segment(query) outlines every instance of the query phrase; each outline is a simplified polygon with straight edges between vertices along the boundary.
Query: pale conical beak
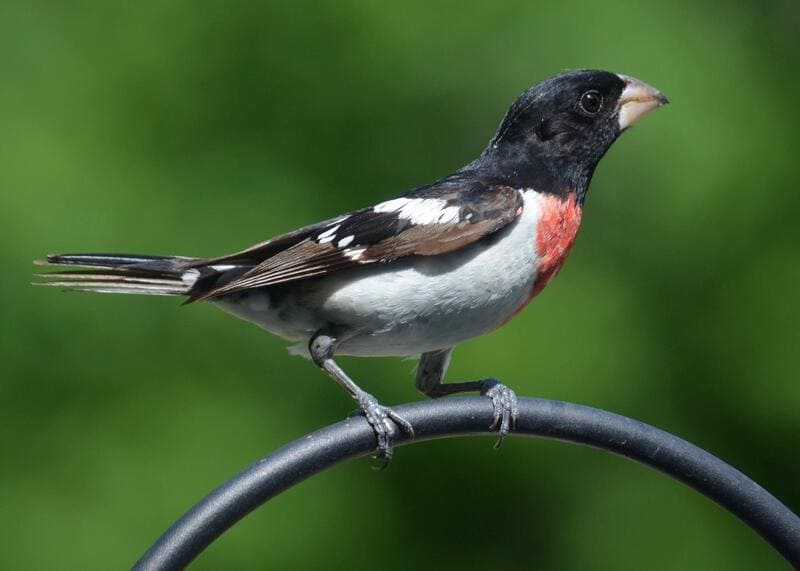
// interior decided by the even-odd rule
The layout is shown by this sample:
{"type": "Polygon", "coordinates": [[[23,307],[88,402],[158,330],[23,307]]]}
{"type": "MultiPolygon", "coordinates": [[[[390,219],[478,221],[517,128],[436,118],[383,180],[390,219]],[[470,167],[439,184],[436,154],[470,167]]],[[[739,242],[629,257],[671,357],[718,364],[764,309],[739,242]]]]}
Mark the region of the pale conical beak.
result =
{"type": "Polygon", "coordinates": [[[620,132],[624,130],[649,112],[668,103],[668,99],[659,91],[653,87],[635,78],[619,74],[619,78],[626,84],[620,96],[617,108],[617,113],[620,132]]]}

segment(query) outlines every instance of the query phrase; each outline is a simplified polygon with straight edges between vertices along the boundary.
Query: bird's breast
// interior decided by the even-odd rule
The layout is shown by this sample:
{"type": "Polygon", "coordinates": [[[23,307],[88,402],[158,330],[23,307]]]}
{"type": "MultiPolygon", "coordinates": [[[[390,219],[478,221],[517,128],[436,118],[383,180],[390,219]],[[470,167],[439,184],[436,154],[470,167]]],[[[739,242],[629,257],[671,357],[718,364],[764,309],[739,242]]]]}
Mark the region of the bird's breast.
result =
{"type": "Polygon", "coordinates": [[[532,269],[535,278],[528,294],[509,317],[503,323],[505,324],[522,311],[546,286],[559,271],[565,262],[579,231],[582,217],[582,206],[578,203],[575,193],[570,193],[565,197],[542,193],[537,195],[538,216],[534,237],[536,254],[532,269]]]}
{"type": "Polygon", "coordinates": [[[535,297],[559,271],[563,265],[574,243],[580,227],[582,216],[582,208],[573,192],[566,197],[560,197],[553,195],[541,195],[541,213],[536,232],[536,250],[538,254],[536,264],[536,278],[531,297],[535,297]]]}

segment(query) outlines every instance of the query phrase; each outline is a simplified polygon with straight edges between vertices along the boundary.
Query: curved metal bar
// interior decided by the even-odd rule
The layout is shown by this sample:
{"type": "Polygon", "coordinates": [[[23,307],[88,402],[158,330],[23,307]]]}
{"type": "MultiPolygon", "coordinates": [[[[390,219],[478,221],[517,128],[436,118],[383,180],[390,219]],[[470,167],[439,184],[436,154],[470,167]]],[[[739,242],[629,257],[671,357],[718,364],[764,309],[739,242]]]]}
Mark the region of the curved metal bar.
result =
{"type": "MultiPolygon", "coordinates": [[[[633,419],[590,407],[552,400],[520,398],[520,413],[515,434],[556,439],[591,446],[621,455],[656,469],[682,482],[715,501],[758,533],[795,567],[800,569],[800,518],[754,481],[711,454],[671,434],[633,419]]],[[[171,570],[184,568],[211,543],[251,511],[288,488],[325,469],[344,461],[371,453],[375,447],[375,436],[364,418],[354,417],[319,430],[286,445],[255,463],[212,492],[169,528],[135,565],[135,570],[171,570]]],[[[493,416],[489,400],[481,397],[462,397],[426,401],[392,407],[414,425],[417,441],[456,436],[491,433],[487,430],[493,416]]]]}

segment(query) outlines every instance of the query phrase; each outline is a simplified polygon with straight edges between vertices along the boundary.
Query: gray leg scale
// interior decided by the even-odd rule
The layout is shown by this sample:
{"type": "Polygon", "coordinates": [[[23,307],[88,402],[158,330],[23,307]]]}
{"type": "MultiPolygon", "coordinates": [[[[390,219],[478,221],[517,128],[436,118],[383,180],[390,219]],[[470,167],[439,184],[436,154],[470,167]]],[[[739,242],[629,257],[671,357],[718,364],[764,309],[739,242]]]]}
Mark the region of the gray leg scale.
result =
{"type": "Polygon", "coordinates": [[[484,396],[491,398],[494,410],[493,423],[489,426],[492,430],[497,429],[499,433],[498,447],[513,428],[519,413],[517,396],[512,390],[495,379],[486,379],[454,383],[442,383],[454,348],[451,348],[424,353],[421,357],[417,370],[416,385],[421,392],[431,398],[438,398],[452,394],[466,392],[477,392],[484,396]]]}
{"type": "Polygon", "coordinates": [[[362,389],[340,368],[333,358],[336,342],[336,338],[331,334],[320,331],[313,336],[309,343],[309,349],[313,362],[325,372],[347,391],[358,404],[360,411],[366,418],[375,433],[377,440],[377,457],[381,462],[380,468],[385,468],[391,460],[393,453],[393,444],[399,427],[413,439],[414,431],[410,423],[389,408],[381,405],[373,396],[362,389]]]}

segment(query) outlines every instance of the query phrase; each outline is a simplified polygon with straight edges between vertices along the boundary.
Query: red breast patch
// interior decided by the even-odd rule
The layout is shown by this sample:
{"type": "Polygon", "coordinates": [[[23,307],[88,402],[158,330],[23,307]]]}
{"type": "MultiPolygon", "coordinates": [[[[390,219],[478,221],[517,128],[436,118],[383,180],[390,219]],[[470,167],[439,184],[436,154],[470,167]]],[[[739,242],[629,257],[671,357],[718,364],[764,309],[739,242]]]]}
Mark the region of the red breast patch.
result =
{"type": "Polygon", "coordinates": [[[542,213],[537,226],[536,241],[536,250],[539,256],[536,266],[537,276],[531,296],[532,299],[543,289],[562,267],[576,238],[582,218],[582,208],[577,202],[575,194],[571,193],[565,199],[547,194],[542,197],[542,213]]]}
{"type": "Polygon", "coordinates": [[[537,225],[536,238],[536,250],[538,257],[534,270],[537,276],[532,289],[528,297],[502,324],[506,323],[524,309],[531,300],[542,291],[552,278],[556,275],[563,265],[576,238],[580,226],[582,215],[582,208],[578,203],[574,193],[570,193],[565,199],[551,195],[541,195],[541,215],[537,225]]]}

